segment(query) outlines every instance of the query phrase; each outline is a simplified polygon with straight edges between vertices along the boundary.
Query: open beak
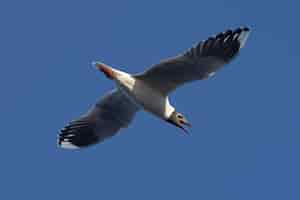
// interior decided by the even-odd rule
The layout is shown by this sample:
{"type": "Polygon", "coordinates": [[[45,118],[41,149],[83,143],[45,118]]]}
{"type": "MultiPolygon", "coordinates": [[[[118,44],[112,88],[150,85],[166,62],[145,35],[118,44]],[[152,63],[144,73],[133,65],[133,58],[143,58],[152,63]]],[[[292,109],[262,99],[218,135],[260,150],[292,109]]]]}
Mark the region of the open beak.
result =
{"type": "MultiPolygon", "coordinates": [[[[181,123],[189,128],[193,127],[192,126],[187,120],[183,120],[182,122],[181,120],[181,123]]],[[[178,125],[178,127],[182,129],[185,133],[185,134],[189,134],[188,129],[181,125],[178,125]]]]}
{"type": "Polygon", "coordinates": [[[179,128],[183,130],[186,135],[190,135],[189,134],[188,130],[184,127],[182,126],[178,126],[179,128]]]}
{"type": "Polygon", "coordinates": [[[184,125],[188,126],[190,128],[193,126],[188,122],[186,122],[188,121],[184,122],[184,125]]]}
{"type": "Polygon", "coordinates": [[[189,128],[193,126],[185,119],[183,119],[179,122],[181,123],[177,123],[169,119],[165,120],[170,123],[183,130],[186,135],[190,134],[189,133],[188,130],[185,126],[189,127],[189,128]]]}

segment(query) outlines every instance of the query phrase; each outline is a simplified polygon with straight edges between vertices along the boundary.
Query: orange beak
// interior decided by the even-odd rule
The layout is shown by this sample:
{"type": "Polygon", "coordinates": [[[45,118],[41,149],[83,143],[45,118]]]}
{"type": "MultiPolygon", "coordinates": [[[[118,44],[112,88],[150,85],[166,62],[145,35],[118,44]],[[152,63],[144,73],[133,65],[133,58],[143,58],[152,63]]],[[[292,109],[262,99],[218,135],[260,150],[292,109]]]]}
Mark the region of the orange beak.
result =
{"type": "Polygon", "coordinates": [[[115,74],[111,67],[110,67],[107,65],[103,63],[100,63],[96,62],[95,65],[97,68],[105,74],[107,78],[112,79],[116,78],[115,77],[115,74]]]}

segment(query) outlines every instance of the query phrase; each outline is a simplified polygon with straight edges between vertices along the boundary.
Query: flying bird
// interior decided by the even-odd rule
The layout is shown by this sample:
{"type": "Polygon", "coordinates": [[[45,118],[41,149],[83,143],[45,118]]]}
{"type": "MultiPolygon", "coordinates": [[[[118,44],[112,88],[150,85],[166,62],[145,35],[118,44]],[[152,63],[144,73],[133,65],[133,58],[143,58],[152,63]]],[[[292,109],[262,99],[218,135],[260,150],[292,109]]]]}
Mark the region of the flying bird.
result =
{"type": "Polygon", "coordinates": [[[200,42],[185,52],[175,57],[167,59],[151,67],[142,73],[132,75],[123,71],[118,70],[100,62],[93,63],[97,68],[104,73],[106,77],[116,83],[116,88],[108,93],[102,98],[85,114],[76,120],[72,121],[61,130],[57,140],[60,147],[71,149],[86,147],[100,142],[116,134],[122,128],[128,127],[138,110],[144,110],[187,132],[186,128],[191,126],[186,117],[172,106],[169,100],[168,95],[178,87],[186,83],[197,80],[204,80],[214,75],[216,71],[220,69],[238,55],[241,49],[245,44],[250,32],[249,27],[241,27],[234,30],[228,30],[211,37],[206,40],[200,42]]]}

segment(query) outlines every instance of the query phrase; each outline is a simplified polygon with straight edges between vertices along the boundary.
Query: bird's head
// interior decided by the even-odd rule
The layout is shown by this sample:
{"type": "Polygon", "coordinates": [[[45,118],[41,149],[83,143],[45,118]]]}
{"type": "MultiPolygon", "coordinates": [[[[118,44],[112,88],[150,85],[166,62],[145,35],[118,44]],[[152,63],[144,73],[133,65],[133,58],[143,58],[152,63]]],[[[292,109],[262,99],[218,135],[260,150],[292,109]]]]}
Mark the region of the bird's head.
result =
{"type": "Polygon", "coordinates": [[[188,133],[187,128],[186,130],[185,126],[191,127],[191,125],[183,114],[179,113],[180,112],[173,111],[173,113],[171,115],[166,121],[176,126],[181,129],[186,133],[188,133]]]}

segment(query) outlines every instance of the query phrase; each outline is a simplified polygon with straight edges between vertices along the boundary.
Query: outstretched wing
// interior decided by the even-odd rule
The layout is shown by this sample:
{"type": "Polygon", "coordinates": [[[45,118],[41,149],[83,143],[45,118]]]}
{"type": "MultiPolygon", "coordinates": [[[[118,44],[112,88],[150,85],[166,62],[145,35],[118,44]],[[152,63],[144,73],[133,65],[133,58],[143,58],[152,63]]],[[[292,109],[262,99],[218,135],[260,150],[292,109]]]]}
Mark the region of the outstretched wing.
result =
{"type": "Polygon", "coordinates": [[[138,110],[138,107],[129,100],[120,90],[116,89],[111,91],[94,105],[93,108],[80,118],[71,122],[66,126],[62,129],[59,135],[58,142],[59,146],[66,148],[79,148],[88,146],[102,141],[114,135],[122,128],[127,127],[132,120],[135,114],[138,110]]]}
{"type": "Polygon", "coordinates": [[[241,27],[235,30],[230,30],[220,33],[217,35],[199,43],[183,54],[166,60],[145,71],[144,73],[136,75],[136,77],[147,82],[149,84],[154,88],[166,95],[184,83],[196,80],[206,79],[214,74],[219,69],[232,60],[239,52],[239,51],[244,45],[250,32],[250,29],[246,27],[241,27]]]}

